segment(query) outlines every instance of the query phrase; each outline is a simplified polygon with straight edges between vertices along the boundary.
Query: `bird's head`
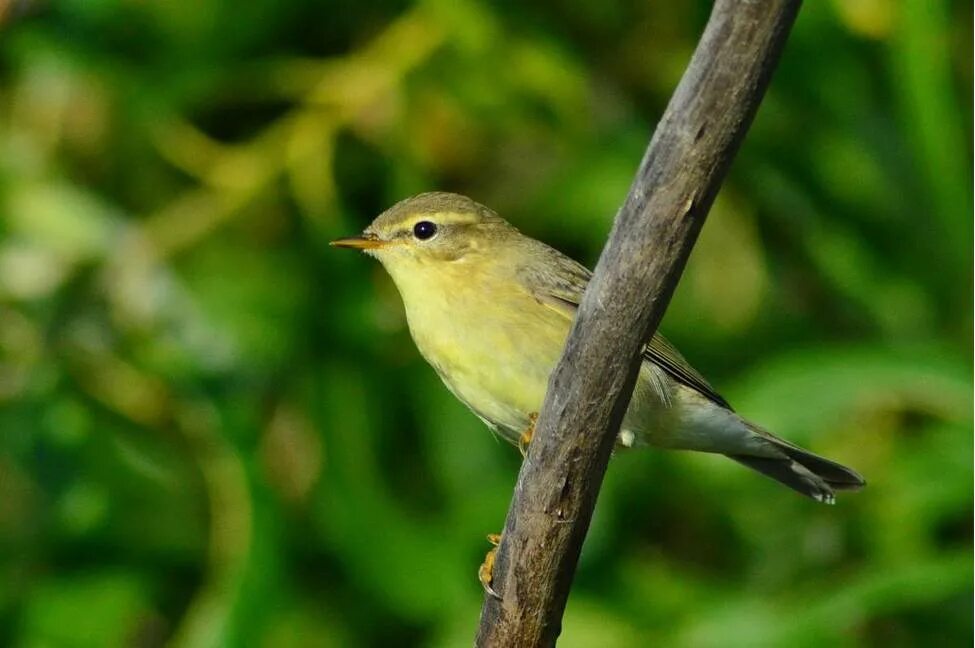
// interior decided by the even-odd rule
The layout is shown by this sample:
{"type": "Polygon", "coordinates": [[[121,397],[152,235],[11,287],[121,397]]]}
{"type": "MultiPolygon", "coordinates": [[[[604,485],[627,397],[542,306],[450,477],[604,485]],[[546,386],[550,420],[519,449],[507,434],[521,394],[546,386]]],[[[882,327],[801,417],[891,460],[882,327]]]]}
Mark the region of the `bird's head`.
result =
{"type": "Polygon", "coordinates": [[[491,255],[495,248],[511,238],[520,236],[516,229],[490,209],[462,195],[449,193],[436,192],[420,194],[397,203],[379,216],[358,236],[339,239],[331,242],[332,246],[359,249],[379,259],[396,281],[405,274],[417,274],[457,265],[456,262],[469,261],[484,254],[491,255]]]}

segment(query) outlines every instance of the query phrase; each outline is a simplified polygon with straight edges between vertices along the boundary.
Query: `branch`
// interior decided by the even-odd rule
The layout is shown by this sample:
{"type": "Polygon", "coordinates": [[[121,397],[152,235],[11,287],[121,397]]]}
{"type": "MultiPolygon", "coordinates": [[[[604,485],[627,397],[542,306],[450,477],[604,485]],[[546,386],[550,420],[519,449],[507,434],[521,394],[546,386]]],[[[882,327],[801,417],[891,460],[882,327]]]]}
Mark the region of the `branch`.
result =
{"type": "Polygon", "coordinates": [[[654,134],[581,303],[560,362],[553,373],[529,451],[518,478],[494,568],[494,586],[502,598],[485,597],[476,642],[477,647],[552,646],[556,640],[574,572],[613,445],[636,380],[642,347],[657,327],[729,165],[757,109],[802,0],[717,0],[700,42],[654,134]]]}

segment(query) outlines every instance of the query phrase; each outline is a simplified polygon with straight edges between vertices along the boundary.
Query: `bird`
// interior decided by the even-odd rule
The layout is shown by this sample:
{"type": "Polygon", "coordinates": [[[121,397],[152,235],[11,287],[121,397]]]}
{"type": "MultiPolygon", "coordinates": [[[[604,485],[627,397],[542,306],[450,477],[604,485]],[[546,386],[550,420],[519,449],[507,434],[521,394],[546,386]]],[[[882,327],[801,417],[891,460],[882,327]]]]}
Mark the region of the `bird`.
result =
{"type": "MultiPolygon", "coordinates": [[[[333,246],[360,250],[380,261],[402,297],[410,334],[423,358],[431,365],[448,389],[494,432],[524,451],[530,440],[552,371],[559,359],[591,272],[584,266],[546,244],[524,234],[491,209],[461,194],[429,191],[400,201],[379,215],[360,235],[331,241],[333,246]]],[[[821,503],[834,504],[836,490],[857,490],[867,483],[857,472],[778,437],[740,415],[662,335],[656,333],[644,344],[638,378],[614,446],[618,451],[643,446],[721,454],[821,503]]],[[[482,565],[481,583],[490,591],[490,564],[482,565]]],[[[497,536],[488,537],[496,545],[497,536]]]]}

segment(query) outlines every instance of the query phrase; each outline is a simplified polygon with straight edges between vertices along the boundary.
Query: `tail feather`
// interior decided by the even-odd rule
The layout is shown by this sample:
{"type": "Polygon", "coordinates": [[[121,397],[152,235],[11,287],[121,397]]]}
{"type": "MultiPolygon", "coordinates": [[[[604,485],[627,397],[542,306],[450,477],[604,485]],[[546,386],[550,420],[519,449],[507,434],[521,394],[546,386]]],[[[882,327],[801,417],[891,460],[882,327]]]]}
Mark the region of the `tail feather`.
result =
{"type": "Polygon", "coordinates": [[[865,479],[855,471],[836,462],[829,460],[797,447],[787,445],[781,448],[790,458],[818,476],[833,488],[839,490],[857,490],[866,485],[865,479]]]}
{"type": "Polygon", "coordinates": [[[851,469],[819,456],[783,440],[763,430],[750,426],[770,442],[782,453],[782,457],[763,457],[748,455],[727,455],[732,459],[769,477],[774,479],[800,493],[824,503],[831,504],[835,502],[834,490],[856,490],[866,485],[864,478],[851,469]]]}
{"type": "Polygon", "coordinates": [[[835,496],[833,488],[821,478],[793,460],[788,458],[771,458],[741,455],[727,455],[732,459],[771,478],[800,493],[818,501],[828,504],[835,504],[835,496]]]}

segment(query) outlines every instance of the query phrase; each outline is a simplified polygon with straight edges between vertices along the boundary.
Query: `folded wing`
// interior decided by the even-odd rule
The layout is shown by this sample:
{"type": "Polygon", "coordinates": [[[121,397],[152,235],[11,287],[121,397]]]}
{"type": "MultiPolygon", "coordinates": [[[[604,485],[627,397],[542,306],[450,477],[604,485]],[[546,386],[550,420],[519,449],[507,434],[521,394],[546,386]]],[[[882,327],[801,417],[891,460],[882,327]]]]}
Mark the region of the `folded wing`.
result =
{"type": "MultiPolygon", "coordinates": [[[[548,257],[549,263],[519,268],[518,273],[524,284],[538,301],[563,314],[570,319],[574,318],[584,291],[591,277],[591,272],[585,267],[546,245],[539,243],[538,253],[548,257]],[[552,267],[558,267],[559,273],[550,272],[552,267]]],[[[719,406],[731,410],[731,406],[683,357],[661,334],[655,334],[643,349],[643,358],[659,367],[676,381],[696,391],[719,406]]]]}

